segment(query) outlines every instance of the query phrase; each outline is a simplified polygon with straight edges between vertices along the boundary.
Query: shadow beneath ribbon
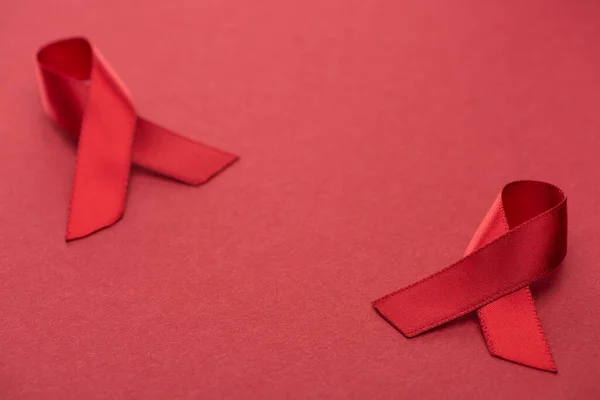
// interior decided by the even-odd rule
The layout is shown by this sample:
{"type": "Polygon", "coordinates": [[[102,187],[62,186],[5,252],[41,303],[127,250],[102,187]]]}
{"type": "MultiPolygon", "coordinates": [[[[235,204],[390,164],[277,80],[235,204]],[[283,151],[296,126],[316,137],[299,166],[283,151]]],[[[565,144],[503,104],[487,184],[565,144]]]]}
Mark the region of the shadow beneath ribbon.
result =
{"type": "Polygon", "coordinates": [[[558,267],[537,281],[532,283],[530,286],[534,300],[538,297],[542,297],[552,291],[553,287],[560,285],[560,283],[563,278],[565,268],[569,268],[569,262],[566,258],[558,267]]]}

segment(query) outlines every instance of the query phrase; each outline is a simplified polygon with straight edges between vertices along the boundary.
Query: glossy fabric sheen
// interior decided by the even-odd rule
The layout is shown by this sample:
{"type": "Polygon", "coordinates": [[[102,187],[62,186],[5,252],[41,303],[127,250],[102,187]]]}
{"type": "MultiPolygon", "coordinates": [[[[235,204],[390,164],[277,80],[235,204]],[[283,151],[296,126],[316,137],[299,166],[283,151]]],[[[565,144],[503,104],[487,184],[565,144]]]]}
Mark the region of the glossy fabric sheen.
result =
{"type": "Polygon", "coordinates": [[[96,49],[86,39],[74,38],[63,40],[46,45],[38,52],[38,69],[40,80],[40,91],[45,111],[55,123],[72,136],[78,138],[77,160],[66,236],[67,240],[80,238],[113,224],[123,215],[131,162],[157,173],[193,185],[202,184],[237,160],[237,156],[188,139],[138,116],[127,90],[96,49]]]}
{"type": "Polygon", "coordinates": [[[567,240],[567,219],[566,198],[561,190],[552,185],[534,181],[520,181],[507,184],[482,222],[468,247],[464,258],[436,273],[420,281],[375,301],[373,305],[382,316],[407,337],[413,337],[477,309],[483,331],[491,354],[532,367],[550,371],[557,371],[541,330],[528,286],[558,266],[565,256],[567,240]]]}
{"type": "Polygon", "coordinates": [[[501,1],[360,0],[168,0],[21,0],[0,2],[0,341],[0,398],[13,400],[200,399],[255,399],[574,400],[600,399],[597,375],[600,368],[600,168],[600,1],[505,0],[501,1]],[[490,356],[475,311],[408,340],[375,312],[370,302],[457,262],[503,186],[521,178],[553,183],[568,194],[568,253],[561,266],[529,287],[559,372],[552,374],[490,356]],[[39,103],[34,56],[42,43],[71,35],[85,35],[126,83],[138,114],[188,137],[243,156],[240,161],[202,187],[187,186],[135,167],[131,170],[125,217],[115,225],[72,244],[63,241],[76,155],[75,148],[47,117],[39,103]]]}

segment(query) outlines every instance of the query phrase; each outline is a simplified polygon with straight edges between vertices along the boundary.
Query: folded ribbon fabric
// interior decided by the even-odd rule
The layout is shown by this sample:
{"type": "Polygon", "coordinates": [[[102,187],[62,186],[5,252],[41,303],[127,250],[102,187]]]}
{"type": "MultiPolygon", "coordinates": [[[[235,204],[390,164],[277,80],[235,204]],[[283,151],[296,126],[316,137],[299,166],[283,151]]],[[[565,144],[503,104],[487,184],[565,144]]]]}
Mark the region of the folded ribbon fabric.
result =
{"type": "Polygon", "coordinates": [[[550,184],[533,181],[518,181],[506,185],[479,226],[462,259],[426,278],[375,301],[373,305],[380,315],[407,337],[413,337],[468,313],[476,310],[490,354],[527,366],[556,373],[556,368],[542,330],[528,285],[558,266],[566,255],[567,231],[567,218],[566,197],[560,189],[550,184]]]}
{"type": "Polygon", "coordinates": [[[67,240],[80,238],[113,224],[120,219],[123,213],[131,163],[163,175],[191,185],[202,184],[237,160],[237,156],[188,139],[153,123],[137,115],[127,90],[99,53],[87,40],[80,38],[71,38],[47,44],[36,54],[42,103],[47,114],[59,127],[78,140],[77,159],[66,236],[67,240]]]}

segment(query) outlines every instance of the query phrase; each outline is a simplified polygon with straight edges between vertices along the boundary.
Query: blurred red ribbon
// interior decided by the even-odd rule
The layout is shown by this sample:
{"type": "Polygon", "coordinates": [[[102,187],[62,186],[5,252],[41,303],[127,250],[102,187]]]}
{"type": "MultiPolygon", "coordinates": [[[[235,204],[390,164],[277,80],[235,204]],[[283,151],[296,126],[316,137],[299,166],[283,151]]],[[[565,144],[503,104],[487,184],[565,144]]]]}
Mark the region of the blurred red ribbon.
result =
{"type": "Polygon", "coordinates": [[[191,140],[155,124],[137,115],[127,90],[97,50],[87,40],[80,38],[70,38],[45,45],[37,54],[40,93],[44,109],[48,115],[59,127],[78,140],[77,159],[66,234],[66,240],[81,238],[113,224],[123,216],[131,163],[190,185],[202,184],[237,160],[237,156],[191,140]]]}
{"type": "Polygon", "coordinates": [[[530,291],[529,285],[557,267],[566,256],[567,234],[567,217],[566,196],[559,188],[547,183],[532,181],[517,181],[506,185],[481,223],[465,252],[465,256],[457,262],[426,278],[375,301],[373,305],[380,315],[407,337],[413,337],[476,310],[490,354],[527,366],[556,373],[556,367],[544,336],[530,291]]]}

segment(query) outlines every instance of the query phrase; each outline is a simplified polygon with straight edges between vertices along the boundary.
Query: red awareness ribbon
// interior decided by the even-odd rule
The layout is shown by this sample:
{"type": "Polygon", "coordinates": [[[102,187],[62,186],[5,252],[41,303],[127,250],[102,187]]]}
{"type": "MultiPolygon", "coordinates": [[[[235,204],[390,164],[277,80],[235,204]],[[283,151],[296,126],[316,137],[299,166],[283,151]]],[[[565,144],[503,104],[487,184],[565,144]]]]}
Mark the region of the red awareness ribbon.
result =
{"type": "Polygon", "coordinates": [[[493,355],[516,363],[546,371],[557,372],[556,367],[544,336],[530,291],[529,285],[557,267],[566,256],[567,234],[567,216],[566,197],[562,190],[548,183],[532,181],[516,181],[505,186],[481,223],[466,250],[464,257],[455,263],[428,277],[375,301],[373,306],[381,316],[407,337],[413,337],[473,311],[477,313],[489,352],[493,355]]]}
{"type": "Polygon", "coordinates": [[[131,163],[164,176],[192,185],[202,184],[239,159],[236,155],[193,141],[151,122],[137,114],[128,91],[97,50],[84,38],[71,38],[44,45],[37,54],[37,67],[40,93],[45,112],[59,127],[78,140],[77,157],[66,235],[67,240],[81,238],[116,223],[123,216],[131,163]]]}

